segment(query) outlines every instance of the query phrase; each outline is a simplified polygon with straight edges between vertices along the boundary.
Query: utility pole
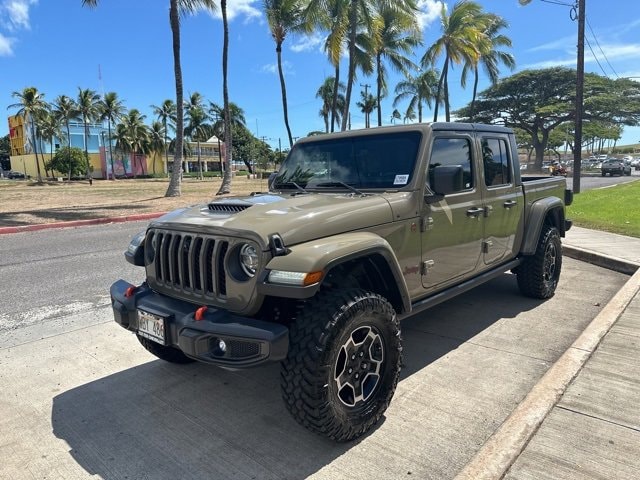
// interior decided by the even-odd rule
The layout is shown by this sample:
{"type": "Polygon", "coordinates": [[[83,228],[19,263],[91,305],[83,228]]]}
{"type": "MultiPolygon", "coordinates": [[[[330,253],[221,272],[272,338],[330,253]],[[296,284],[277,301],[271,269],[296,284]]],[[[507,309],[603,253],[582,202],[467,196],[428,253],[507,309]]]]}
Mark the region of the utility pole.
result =
{"type": "MultiPolygon", "coordinates": [[[[580,193],[582,138],[582,129],[583,123],[582,119],[583,113],[584,81],[584,41],[585,17],[586,0],[577,0],[578,37],[577,50],[577,72],[576,95],[574,146],[573,179],[573,189],[574,193],[580,193]]],[[[575,19],[575,5],[572,10],[572,18],[575,19]]]]}

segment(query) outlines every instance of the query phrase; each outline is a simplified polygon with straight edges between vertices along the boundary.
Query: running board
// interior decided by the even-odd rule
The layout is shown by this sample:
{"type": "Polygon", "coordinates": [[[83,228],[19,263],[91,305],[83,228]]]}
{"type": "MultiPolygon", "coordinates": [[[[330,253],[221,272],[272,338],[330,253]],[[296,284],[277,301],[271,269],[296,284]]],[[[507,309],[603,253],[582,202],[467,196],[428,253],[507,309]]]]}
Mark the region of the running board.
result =
{"type": "Polygon", "coordinates": [[[436,305],[459,295],[479,285],[498,277],[506,272],[515,268],[521,264],[521,259],[517,258],[507,263],[503,264],[498,267],[483,273],[469,280],[453,286],[417,302],[413,303],[411,312],[399,315],[400,319],[419,313],[436,305]]]}

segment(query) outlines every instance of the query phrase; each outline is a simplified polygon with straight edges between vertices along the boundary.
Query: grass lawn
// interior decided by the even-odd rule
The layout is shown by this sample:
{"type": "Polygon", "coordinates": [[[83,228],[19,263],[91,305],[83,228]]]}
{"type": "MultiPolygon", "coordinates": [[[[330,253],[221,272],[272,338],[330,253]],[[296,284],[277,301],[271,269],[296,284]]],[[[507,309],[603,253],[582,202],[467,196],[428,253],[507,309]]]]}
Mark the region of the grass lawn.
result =
{"type": "Polygon", "coordinates": [[[575,225],[587,228],[606,231],[640,238],[640,181],[610,187],[590,190],[574,195],[573,204],[567,208],[567,217],[573,220],[575,225]]]}

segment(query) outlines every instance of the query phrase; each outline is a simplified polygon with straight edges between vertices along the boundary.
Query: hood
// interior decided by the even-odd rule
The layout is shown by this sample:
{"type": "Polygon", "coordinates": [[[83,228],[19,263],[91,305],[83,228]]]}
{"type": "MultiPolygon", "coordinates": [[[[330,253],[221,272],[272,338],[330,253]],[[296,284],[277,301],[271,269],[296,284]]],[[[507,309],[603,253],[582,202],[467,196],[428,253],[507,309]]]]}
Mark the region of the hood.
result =
{"type": "Polygon", "coordinates": [[[186,229],[227,236],[259,236],[266,246],[268,237],[274,233],[280,234],[286,245],[293,245],[313,239],[371,227],[392,222],[393,216],[389,202],[384,196],[377,194],[362,196],[340,193],[314,193],[303,194],[259,194],[242,197],[233,197],[214,200],[208,204],[194,206],[174,211],[154,221],[152,225],[176,229],[186,229]]]}

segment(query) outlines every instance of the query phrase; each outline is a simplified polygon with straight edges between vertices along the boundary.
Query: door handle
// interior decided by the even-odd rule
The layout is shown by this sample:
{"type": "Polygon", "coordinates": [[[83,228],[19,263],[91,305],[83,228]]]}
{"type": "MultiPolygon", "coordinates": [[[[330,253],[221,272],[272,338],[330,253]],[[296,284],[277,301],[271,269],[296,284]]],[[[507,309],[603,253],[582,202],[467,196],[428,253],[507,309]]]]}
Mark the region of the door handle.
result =
{"type": "Polygon", "coordinates": [[[513,200],[509,200],[511,201],[507,201],[503,203],[504,208],[509,209],[517,205],[517,201],[513,200]]]}
{"type": "Polygon", "coordinates": [[[484,211],[484,208],[478,207],[474,207],[476,208],[471,208],[466,211],[466,215],[470,217],[477,217],[481,215],[484,211]]]}

